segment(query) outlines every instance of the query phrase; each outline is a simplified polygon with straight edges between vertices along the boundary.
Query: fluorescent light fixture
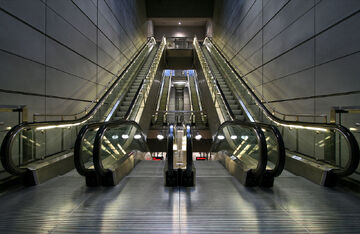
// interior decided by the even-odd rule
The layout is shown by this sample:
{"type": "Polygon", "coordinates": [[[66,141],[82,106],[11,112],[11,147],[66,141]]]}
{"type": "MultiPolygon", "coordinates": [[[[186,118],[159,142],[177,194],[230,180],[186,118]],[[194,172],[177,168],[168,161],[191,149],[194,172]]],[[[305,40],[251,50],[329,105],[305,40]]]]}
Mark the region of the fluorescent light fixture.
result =
{"type": "Polygon", "coordinates": [[[128,139],[129,137],[130,136],[126,134],[122,134],[122,138],[124,139],[128,139]]]}
{"type": "Polygon", "coordinates": [[[164,138],[165,137],[161,134],[158,134],[157,137],[158,140],[163,140],[164,138]]]}
{"type": "Polygon", "coordinates": [[[202,136],[199,134],[195,136],[196,141],[197,140],[201,140],[202,136]]]}
{"type": "Polygon", "coordinates": [[[113,134],[112,139],[118,139],[120,137],[118,135],[114,135],[113,134]]]}
{"type": "Polygon", "coordinates": [[[140,139],[141,137],[141,135],[140,134],[136,134],[135,136],[134,134],[134,139],[140,139]]]}
{"type": "Polygon", "coordinates": [[[226,138],[222,135],[218,135],[217,138],[220,140],[222,140],[226,138]]]}
{"type": "Polygon", "coordinates": [[[355,128],[349,128],[350,131],[357,131],[359,129],[355,128]]]}
{"type": "Polygon", "coordinates": [[[237,139],[237,136],[236,135],[232,135],[231,138],[233,140],[237,139]]]}

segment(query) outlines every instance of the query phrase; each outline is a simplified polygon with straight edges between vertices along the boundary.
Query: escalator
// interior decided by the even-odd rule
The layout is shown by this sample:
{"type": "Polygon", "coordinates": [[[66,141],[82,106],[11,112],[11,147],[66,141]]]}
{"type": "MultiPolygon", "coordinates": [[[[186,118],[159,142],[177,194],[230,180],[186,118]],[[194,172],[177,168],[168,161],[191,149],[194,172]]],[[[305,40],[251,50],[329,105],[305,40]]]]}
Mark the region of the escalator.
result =
{"type": "Polygon", "coordinates": [[[200,96],[200,94],[198,90],[197,83],[198,82],[194,73],[194,71],[192,75],[191,76],[188,72],[187,76],[188,80],[188,85],[191,103],[191,108],[193,112],[192,124],[199,127],[204,127],[206,124],[206,120],[203,111],[200,96]]]}
{"type": "Polygon", "coordinates": [[[221,93],[223,94],[226,102],[229,105],[230,109],[229,109],[235,119],[243,121],[247,120],[243,113],[243,111],[240,104],[238,100],[230,88],[225,79],[223,74],[219,71],[218,66],[216,66],[214,62],[206,48],[203,45],[202,50],[202,51],[210,68],[212,73],[221,93]]]}
{"type": "MultiPolygon", "coordinates": [[[[252,155],[254,150],[260,150],[254,146],[245,146],[245,139],[249,139],[249,135],[238,133],[234,130],[223,129],[226,122],[231,125],[241,125],[247,123],[252,123],[261,127],[261,131],[269,136],[265,136],[268,146],[268,166],[273,165],[272,174],[279,174],[276,169],[278,162],[275,155],[280,156],[279,148],[280,144],[275,147],[276,137],[279,136],[284,139],[284,145],[286,148],[286,163],[285,168],[297,175],[300,175],[316,183],[326,186],[331,186],[335,185],[339,178],[345,177],[352,174],[359,164],[359,147],[352,133],[343,126],[334,124],[294,121],[286,121],[281,117],[275,116],[274,111],[268,111],[269,104],[261,101],[254,92],[225,58],[209,38],[206,38],[202,47],[196,41],[195,46],[202,69],[213,100],[219,117],[220,123],[224,124],[220,126],[218,133],[221,139],[215,139],[214,144],[220,145],[213,148],[222,148],[220,144],[225,144],[224,150],[229,153],[229,157],[234,156],[234,160],[244,157],[241,155],[252,155]],[[239,136],[244,138],[242,141],[236,142],[239,136]],[[338,147],[347,149],[339,152],[338,147]],[[315,151],[308,151],[311,147],[315,151]],[[244,152],[240,154],[236,155],[237,152],[244,152]],[[311,142],[309,139],[315,139],[311,142]],[[343,162],[346,157],[346,163],[343,162]]],[[[259,159],[255,157],[251,157],[254,159],[259,163],[259,159]]],[[[268,173],[272,170],[267,169],[268,173]]]]}
{"type": "Polygon", "coordinates": [[[113,119],[114,120],[118,120],[124,118],[129,112],[130,107],[131,105],[134,101],[135,100],[137,91],[140,89],[143,82],[147,75],[155,56],[157,50],[157,46],[155,45],[151,52],[145,60],[145,62],[141,67],[141,68],[135,77],[130,80],[129,85],[127,89],[126,94],[123,99],[123,100],[120,101],[119,106],[113,119]]]}
{"type": "Polygon", "coordinates": [[[100,99],[93,107],[89,109],[83,117],[73,120],[51,121],[29,123],[25,122],[12,128],[5,137],[1,146],[1,161],[6,171],[13,175],[21,177],[26,185],[34,185],[42,183],[55,176],[66,173],[74,168],[74,163],[89,174],[96,174],[93,180],[97,180],[102,176],[101,172],[110,170],[109,164],[112,159],[119,161],[135,149],[144,151],[145,147],[143,143],[135,145],[135,141],[145,141],[138,124],[144,110],[144,105],[149,97],[149,92],[158,69],[160,61],[166,42],[165,37],[158,47],[154,38],[150,38],[139,50],[132,60],[100,99]],[[106,135],[118,126],[121,127],[121,135],[114,134],[109,136],[106,135]],[[101,146],[98,154],[93,154],[96,149],[93,144],[98,142],[101,146]],[[100,155],[104,164],[96,163],[94,155],[100,155]],[[115,118],[127,118],[109,122],[117,111],[121,112],[115,118]],[[111,152],[119,152],[117,160],[111,156],[111,152]],[[79,145],[79,150],[74,152],[74,141],[79,145]],[[126,142],[112,142],[118,139],[126,139],[126,142]],[[97,133],[102,129],[103,133],[96,139],[97,133]],[[96,166],[99,170],[95,172],[96,166]]]}
{"type": "Polygon", "coordinates": [[[171,88],[171,73],[169,76],[165,75],[163,77],[162,85],[160,93],[160,99],[158,103],[156,116],[155,123],[156,126],[161,126],[165,124],[166,124],[165,118],[164,117],[164,113],[166,113],[168,104],[170,90],[171,88]]]}
{"type": "MultiPolygon", "coordinates": [[[[141,67],[140,72],[136,73],[135,78],[132,84],[136,83],[138,79],[143,79],[136,91],[130,89],[127,94],[132,96],[133,100],[125,105],[119,107],[127,107],[119,110],[125,113],[123,117],[112,121],[104,122],[99,122],[87,124],[82,127],[76,139],[74,150],[74,158],[75,166],[79,174],[85,177],[86,184],[89,186],[96,186],[100,185],[107,186],[113,186],[119,183],[136,165],[140,161],[145,159],[145,155],[150,152],[147,146],[146,137],[139,124],[144,108],[142,103],[146,103],[149,97],[149,91],[155,76],[165,45],[165,40],[163,40],[159,48],[152,51],[146,61],[141,67]]],[[[118,107],[114,106],[112,110],[118,107]]],[[[115,102],[120,104],[120,101],[115,102]]]]}
{"type": "Polygon", "coordinates": [[[164,172],[164,185],[168,187],[178,187],[176,186],[190,187],[195,186],[196,175],[196,171],[193,160],[193,151],[192,144],[191,125],[176,124],[178,125],[170,124],[168,129],[167,150],[167,158],[165,163],[164,172]]]}

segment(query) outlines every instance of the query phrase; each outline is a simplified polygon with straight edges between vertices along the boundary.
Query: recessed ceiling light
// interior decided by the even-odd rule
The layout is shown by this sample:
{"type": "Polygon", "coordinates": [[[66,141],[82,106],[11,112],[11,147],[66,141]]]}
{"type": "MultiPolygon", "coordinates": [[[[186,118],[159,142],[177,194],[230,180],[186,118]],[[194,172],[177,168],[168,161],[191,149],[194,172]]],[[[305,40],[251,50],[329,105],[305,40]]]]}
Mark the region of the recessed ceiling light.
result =
{"type": "Polygon", "coordinates": [[[181,22],[178,22],[179,25],[181,25],[181,22]]]}

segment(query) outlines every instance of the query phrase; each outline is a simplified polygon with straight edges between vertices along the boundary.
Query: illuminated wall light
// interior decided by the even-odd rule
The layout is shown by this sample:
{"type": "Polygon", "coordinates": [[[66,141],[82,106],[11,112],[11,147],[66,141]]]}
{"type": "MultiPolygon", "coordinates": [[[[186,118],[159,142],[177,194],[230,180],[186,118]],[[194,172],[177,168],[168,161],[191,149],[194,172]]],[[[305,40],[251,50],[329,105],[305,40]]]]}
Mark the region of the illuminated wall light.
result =
{"type": "Polygon", "coordinates": [[[140,134],[136,134],[135,136],[134,134],[134,139],[140,139],[141,137],[141,135],[140,134]]]}
{"type": "Polygon", "coordinates": [[[164,138],[165,137],[161,134],[158,134],[157,137],[158,140],[163,140],[164,138]]]}
{"type": "Polygon", "coordinates": [[[231,138],[233,140],[237,139],[237,136],[236,135],[232,135],[231,138]]]}
{"type": "Polygon", "coordinates": [[[181,25],[181,22],[178,22],[179,25],[181,25]]]}
{"type": "Polygon", "coordinates": [[[202,136],[199,134],[195,136],[196,141],[197,140],[201,140],[202,136]]]}
{"type": "Polygon", "coordinates": [[[118,139],[120,137],[118,135],[114,135],[113,134],[112,139],[118,139]]]}
{"type": "Polygon", "coordinates": [[[177,150],[178,148],[177,149],[177,144],[174,144],[173,146],[173,150],[177,150]]]}
{"type": "Polygon", "coordinates": [[[122,138],[124,139],[128,139],[129,137],[130,136],[126,134],[122,134],[122,138]]]}
{"type": "Polygon", "coordinates": [[[222,135],[218,135],[217,138],[220,140],[222,140],[226,138],[222,135]]]}

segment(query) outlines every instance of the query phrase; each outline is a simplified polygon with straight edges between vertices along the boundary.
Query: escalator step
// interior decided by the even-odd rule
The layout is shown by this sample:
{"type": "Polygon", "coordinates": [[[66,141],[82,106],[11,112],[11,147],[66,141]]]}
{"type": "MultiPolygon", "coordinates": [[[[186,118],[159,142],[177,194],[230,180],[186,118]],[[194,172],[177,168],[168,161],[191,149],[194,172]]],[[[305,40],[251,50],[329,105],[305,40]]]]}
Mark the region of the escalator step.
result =
{"type": "Polygon", "coordinates": [[[118,111],[116,114],[117,117],[122,117],[127,113],[124,111],[118,111]]]}
{"type": "Polygon", "coordinates": [[[231,111],[236,115],[242,115],[242,110],[240,109],[235,109],[231,111]]]}
{"type": "Polygon", "coordinates": [[[245,116],[243,115],[235,115],[235,117],[237,120],[244,121],[245,120],[245,116]]]}
{"type": "Polygon", "coordinates": [[[233,95],[232,94],[230,95],[225,95],[226,100],[234,100],[235,99],[233,95]]]}
{"type": "Polygon", "coordinates": [[[119,110],[121,111],[125,111],[126,112],[129,108],[129,106],[124,106],[126,105],[122,106],[124,105],[120,106],[119,110]]]}

